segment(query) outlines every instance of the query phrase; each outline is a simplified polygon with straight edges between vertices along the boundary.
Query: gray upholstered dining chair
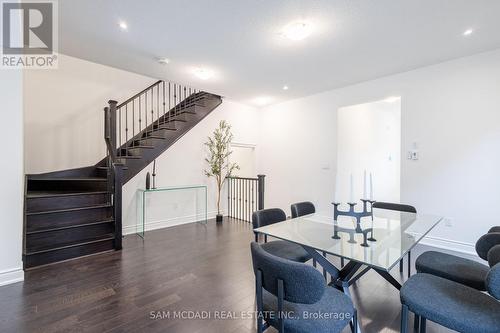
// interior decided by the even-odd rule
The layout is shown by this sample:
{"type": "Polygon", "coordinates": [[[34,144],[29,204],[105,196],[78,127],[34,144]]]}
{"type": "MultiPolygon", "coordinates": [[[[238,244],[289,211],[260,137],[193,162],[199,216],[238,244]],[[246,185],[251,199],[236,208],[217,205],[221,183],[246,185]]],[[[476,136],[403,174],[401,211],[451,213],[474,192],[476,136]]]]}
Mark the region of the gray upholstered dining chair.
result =
{"type": "MultiPolygon", "coordinates": [[[[276,240],[267,242],[267,234],[264,237],[264,244],[262,244],[262,248],[266,251],[281,258],[299,262],[306,262],[312,258],[304,249],[302,246],[294,243],[282,240],[276,240]]],[[[284,211],[278,208],[271,208],[255,211],[252,215],[252,223],[254,229],[276,223],[286,221],[286,215],[284,211]]],[[[255,241],[258,242],[258,234],[255,232],[255,241]]]]}
{"type": "Polygon", "coordinates": [[[315,207],[313,203],[309,202],[298,202],[300,203],[295,203],[291,205],[291,213],[292,218],[296,218],[302,216],[311,214],[315,213],[315,207]]]}
{"type": "Polygon", "coordinates": [[[281,333],[285,332],[290,333],[327,333],[341,332],[350,322],[353,332],[357,331],[357,318],[356,311],[350,298],[340,291],[332,287],[328,287],[321,274],[311,266],[284,259],[273,255],[264,250],[261,244],[252,241],[251,250],[254,274],[256,278],[257,332],[261,333],[270,326],[274,327],[281,333]],[[318,319],[311,315],[315,313],[327,314],[318,319]]]}
{"type": "Polygon", "coordinates": [[[488,294],[460,283],[429,274],[423,273],[418,273],[407,280],[400,290],[400,296],[402,305],[401,322],[401,333],[407,333],[407,320],[409,310],[415,314],[415,326],[420,326],[420,332],[424,333],[426,329],[426,320],[430,320],[448,328],[464,333],[498,333],[500,329],[500,261],[495,261],[500,259],[500,246],[496,246],[488,251],[488,258],[493,266],[488,272],[485,283],[488,294]]]}
{"type": "MultiPolygon", "coordinates": [[[[413,213],[417,213],[417,212],[416,208],[410,205],[404,204],[395,203],[383,202],[377,202],[377,201],[373,203],[372,208],[386,209],[389,210],[404,212],[413,213]]],[[[411,251],[408,251],[407,257],[408,263],[408,277],[412,276],[411,275],[411,251]]],[[[400,266],[400,271],[402,274],[403,270],[403,258],[402,260],[401,258],[399,268],[400,266]]]]}
{"type": "MultiPolygon", "coordinates": [[[[460,283],[482,291],[486,290],[486,278],[490,268],[489,266],[473,260],[464,258],[441,252],[435,251],[426,251],[417,258],[415,265],[417,272],[430,274],[460,283]]],[[[489,232],[478,239],[475,246],[478,256],[487,262],[489,250],[500,243],[500,232],[495,232],[494,227],[489,232]]]]}

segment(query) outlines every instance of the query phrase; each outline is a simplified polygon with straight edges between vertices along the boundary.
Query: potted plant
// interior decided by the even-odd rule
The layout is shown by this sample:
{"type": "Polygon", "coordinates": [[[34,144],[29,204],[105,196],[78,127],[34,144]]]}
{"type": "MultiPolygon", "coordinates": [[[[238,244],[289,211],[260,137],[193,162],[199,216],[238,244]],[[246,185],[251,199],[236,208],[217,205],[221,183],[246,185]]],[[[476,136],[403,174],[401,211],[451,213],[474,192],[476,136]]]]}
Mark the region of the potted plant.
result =
{"type": "Polygon", "coordinates": [[[214,131],[212,137],[208,137],[208,140],[205,144],[208,149],[208,157],[204,159],[208,164],[208,169],[204,170],[205,175],[208,177],[214,177],[217,185],[217,213],[216,220],[219,224],[223,219],[220,208],[221,193],[226,177],[231,176],[234,170],[239,170],[239,166],[235,163],[230,163],[229,156],[233,153],[230,150],[230,145],[233,138],[231,131],[231,127],[225,120],[221,120],[218,127],[214,131]]]}

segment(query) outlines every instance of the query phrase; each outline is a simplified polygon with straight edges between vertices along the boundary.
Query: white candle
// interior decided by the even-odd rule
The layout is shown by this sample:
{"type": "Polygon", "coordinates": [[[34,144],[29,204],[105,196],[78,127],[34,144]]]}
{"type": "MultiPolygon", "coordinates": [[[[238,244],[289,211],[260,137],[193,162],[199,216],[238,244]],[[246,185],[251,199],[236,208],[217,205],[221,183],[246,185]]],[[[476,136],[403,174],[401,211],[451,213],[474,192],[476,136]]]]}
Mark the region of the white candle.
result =
{"type": "Polygon", "coordinates": [[[335,181],[334,190],[334,195],[333,202],[338,202],[339,198],[338,197],[338,190],[337,181],[335,181]]]}
{"type": "Polygon", "coordinates": [[[353,179],[353,175],[351,172],[350,177],[350,203],[354,203],[354,186],[353,179]]]}
{"type": "Polygon", "coordinates": [[[371,172],[370,175],[370,200],[373,200],[373,177],[371,172]]]}
{"type": "Polygon", "coordinates": [[[363,199],[366,199],[367,197],[367,172],[365,168],[364,173],[363,190],[363,199]]]}

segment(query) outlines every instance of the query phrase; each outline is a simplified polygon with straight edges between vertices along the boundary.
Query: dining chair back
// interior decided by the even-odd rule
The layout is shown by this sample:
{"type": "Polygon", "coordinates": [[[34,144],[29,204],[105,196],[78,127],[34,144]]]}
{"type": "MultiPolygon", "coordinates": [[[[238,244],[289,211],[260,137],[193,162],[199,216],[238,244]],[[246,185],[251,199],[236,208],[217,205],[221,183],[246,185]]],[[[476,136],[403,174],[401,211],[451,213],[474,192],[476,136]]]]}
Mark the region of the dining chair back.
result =
{"type": "Polygon", "coordinates": [[[391,210],[396,211],[406,212],[413,213],[417,213],[417,211],[415,207],[410,205],[404,204],[395,203],[383,202],[377,202],[377,201],[373,203],[372,207],[375,208],[391,210]]]}
{"type": "MultiPolygon", "coordinates": [[[[413,213],[417,213],[417,211],[415,207],[410,205],[404,204],[385,202],[377,202],[377,201],[372,204],[372,208],[384,209],[403,212],[413,213]]],[[[408,251],[407,259],[408,263],[408,277],[412,276],[411,275],[411,251],[408,251]]],[[[403,259],[401,259],[400,262],[400,271],[402,274],[403,270],[403,259]]]]}
{"type": "MultiPolygon", "coordinates": [[[[278,208],[271,208],[267,209],[264,209],[256,211],[252,213],[252,223],[254,229],[265,226],[284,221],[286,220],[286,215],[284,211],[278,208]]],[[[258,234],[254,232],[255,236],[255,241],[258,242],[258,234]]],[[[267,242],[267,236],[265,236],[265,242],[267,242]]]]}
{"type": "Polygon", "coordinates": [[[302,216],[315,213],[315,207],[313,203],[309,202],[298,202],[300,203],[295,203],[291,205],[291,213],[292,218],[296,218],[302,216]]]}
{"type": "Polygon", "coordinates": [[[312,304],[320,300],[325,290],[326,284],[321,273],[311,266],[278,257],[271,254],[264,250],[259,243],[252,242],[251,247],[252,259],[254,272],[257,278],[261,273],[261,287],[277,297],[282,297],[284,300],[295,303],[312,304]]]}

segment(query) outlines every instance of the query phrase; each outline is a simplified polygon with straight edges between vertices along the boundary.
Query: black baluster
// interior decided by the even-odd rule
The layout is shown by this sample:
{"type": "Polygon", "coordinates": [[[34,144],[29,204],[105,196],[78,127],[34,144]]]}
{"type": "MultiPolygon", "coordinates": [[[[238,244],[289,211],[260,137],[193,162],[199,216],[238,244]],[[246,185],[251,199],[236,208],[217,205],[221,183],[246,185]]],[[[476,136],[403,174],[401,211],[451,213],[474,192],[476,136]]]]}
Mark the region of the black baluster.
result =
{"type": "Polygon", "coordinates": [[[177,86],[178,85],[174,84],[174,111],[173,116],[175,117],[177,114],[177,86]]]}
{"type": "Polygon", "coordinates": [[[241,179],[238,179],[238,197],[237,201],[238,205],[238,219],[241,219],[241,179]]]}
{"type": "Polygon", "coordinates": [[[133,141],[132,143],[135,148],[135,116],[135,98],[132,102],[132,131],[133,131],[132,135],[133,141]]]}
{"type": "Polygon", "coordinates": [[[154,88],[151,88],[151,136],[153,135],[154,125],[154,88]]]}
{"type": "Polygon", "coordinates": [[[126,154],[127,156],[129,152],[128,151],[128,102],[125,106],[125,144],[126,154]]]}
{"type": "Polygon", "coordinates": [[[166,97],[165,85],[165,81],[162,82],[163,86],[163,123],[165,123],[166,107],[165,97],[166,97]]]}
{"type": "Polygon", "coordinates": [[[148,135],[147,129],[148,123],[148,101],[147,97],[148,95],[146,90],[144,99],[145,101],[145,118],[144,131],[146,135],[146,138],[148,135]]]}
{"type": "Polygon", "coordinates": [[[141,95],[139,95],[138,105],[139,109],[138,116],[138,120],[139,124],[138,125],[139,127],[138,132],[141,132],[142,130],[142,111],[141,113],[142,108],[141,99],[141,95]]]}
{"type": "Polygon", "coordinates": [[[159,129],[160,125],[160,110],[159,97],[160,95],[159,90],[160,86],[158,84],[157,86],[157,126],[159,129]]]}
{"type": "Polygon", "coordinates": [[[122,120],[121,113],[122,115],[121,109],[117,109],[118,115],[119,115],[118,119],[119,123],[119,142],[118,146],[119,150],[119,156],[122,156],[121,146],[122,132],[121,133],[122,120]]]}

